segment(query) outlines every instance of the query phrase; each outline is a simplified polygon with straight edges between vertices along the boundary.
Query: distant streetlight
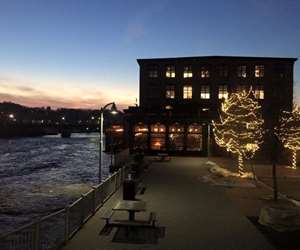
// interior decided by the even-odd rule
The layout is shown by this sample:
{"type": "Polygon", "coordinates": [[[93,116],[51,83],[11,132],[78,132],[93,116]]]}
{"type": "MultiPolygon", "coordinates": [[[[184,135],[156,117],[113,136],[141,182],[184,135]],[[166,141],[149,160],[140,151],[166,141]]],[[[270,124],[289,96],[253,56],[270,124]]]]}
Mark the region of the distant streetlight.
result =
{"type": "Polygon", "coordinates": [[[65,117],[64,116],[60,119],[65,120],[65,117]]]}
{"type": "Polygon", "coordinates": [[[102,171],[101,173],[102,167],[102,157],[103,139],[103,123],[104,119],[103,115],[105,110],[111,105],[110,112],[111,114],[116,115],[118,112],[116,105],[114,102],[112,102],[107,104],[100,109],[100,137],[99,154],[99,183],[101,183],[102,175],[102,171]]]}
{"type": "Polygon", "coordinates": [[[14,117],[15,119],[14,114],[9,114],[9,118],[12,119],[14,119],[14,117]]]}

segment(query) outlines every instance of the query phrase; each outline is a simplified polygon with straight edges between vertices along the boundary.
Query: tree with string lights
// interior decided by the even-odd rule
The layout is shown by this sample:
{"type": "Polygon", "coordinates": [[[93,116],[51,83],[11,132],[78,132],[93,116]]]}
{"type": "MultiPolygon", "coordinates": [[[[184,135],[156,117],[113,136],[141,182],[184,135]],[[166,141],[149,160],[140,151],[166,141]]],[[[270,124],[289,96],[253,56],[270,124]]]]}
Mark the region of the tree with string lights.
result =
{"type": "Polygon", "coordinates": [[[241,177],[245,176],[244,163],[244,159],[250,159],[254,157],[256,151],[259,149],[260,145],[263,141],[263,125],[264,121],[261,117],[261,108],[257,101],[254,101],[252,89],[248,92],[241,92],[232,94],[222,103],[220,116],[218,122],[213,121],[213,130],[216,143],[221,147],[224,147],[228,151],[238,156],[238,172],[241,177]]]}
{"type": "Polygon", "coordinates": [[[297,166],[297,151],[300,150],[300,111],[299,107],[295,105],[292,111],[291,112],[287,111],[283,111],[281,116],[279,120],[279,126],[274,130],[276,130],[276,134],[283,145],[286,148],[290,149],[292,152],[292,164],[291,168],[296,170],[297,166]]]}

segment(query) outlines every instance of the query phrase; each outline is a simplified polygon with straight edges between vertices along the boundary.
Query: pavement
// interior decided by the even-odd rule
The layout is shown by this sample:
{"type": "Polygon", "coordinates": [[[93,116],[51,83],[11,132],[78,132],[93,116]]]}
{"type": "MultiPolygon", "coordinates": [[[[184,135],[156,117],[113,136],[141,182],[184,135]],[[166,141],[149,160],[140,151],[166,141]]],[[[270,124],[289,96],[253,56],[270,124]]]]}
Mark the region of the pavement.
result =
{"type": "MultiPolygon", "coordinates": [[[[137,229],[130,231],[129,237],[124,237],[124,232],[120,229],[115,228],[110,231],[105,231],[104,222],[100,218],[106,210],[110,210],[122,197],[122,189],[115,193],[112,197],[83,227],[68,243],[63,249],[68,250],[125,250],[130,249],[135,250],[139,249],[190,250],[240,250],[265,250],[274,249],[264,237],[242,213],[222,188],[210,185],[201,181],[201,176],[207,173],[202,164],[208,160],[207,158],[172,157],[170,162],[156,162],[151,165],[143,180],[146,189],[144,194],[136,197],[147,202],[147,213],[140,213],[136,216],[141,219],[147,217],[150,211],[155,211],[158,216],[158,229],[137,229]]],[[[129,215],[125,214],[117,215],[123,218],[129,215]]]]}

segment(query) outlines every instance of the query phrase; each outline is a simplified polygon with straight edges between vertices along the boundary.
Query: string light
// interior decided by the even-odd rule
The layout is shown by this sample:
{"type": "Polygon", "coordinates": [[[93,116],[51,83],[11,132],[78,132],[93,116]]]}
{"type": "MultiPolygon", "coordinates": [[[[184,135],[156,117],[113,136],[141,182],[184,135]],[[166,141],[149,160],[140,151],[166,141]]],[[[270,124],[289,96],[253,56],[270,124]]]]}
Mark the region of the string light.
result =
{"type": "Polygon", "coordinates": [[[300,111],[299,107],[295,105],[292,111],[292,112],[287,111],[283,111],[281,116],[279,120],[279,126],[275,129],[276,133],[276,134],[281,142],[285,148],[292,150],[292,164],[291,168],[296,169],[297,167],[297,151],[300,150],[300,111]]]}
{"type": "Polygon", "coordinates": [[[250,159],[254,157],[255,153],[259,148],[259,146],[263,141],[263,125],[264,121],[261,117],[261,108],[256,100],[254,101],[252,89],[248,92],[232,93],[222,104],[221,108],[220,121],[218,122],[213,121],[213,130],[216,142],[220,147],[224,147],[227,151],[238,155],[238,171],[240,176],[245,175],[244,164],[244,159],[250,159]]]}

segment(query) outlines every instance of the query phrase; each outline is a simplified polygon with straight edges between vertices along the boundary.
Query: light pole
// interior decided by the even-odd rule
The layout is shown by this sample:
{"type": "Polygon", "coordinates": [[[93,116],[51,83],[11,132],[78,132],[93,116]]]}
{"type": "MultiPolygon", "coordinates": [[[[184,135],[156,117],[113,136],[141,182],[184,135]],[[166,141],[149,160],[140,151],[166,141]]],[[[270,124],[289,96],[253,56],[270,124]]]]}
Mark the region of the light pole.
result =
{"type": "Polygon", "coordinates": [[[110,112],[111,114],[115,115],[119,112],[118,111],[114,102],[112,102],[107,104],[100,109],[100,137],[99,154],[99,183],[101,183],[102,175],[102,157],[103,139],[103,128],[104,112],[107,108],[107,107],[111,105],[110,112]]]}

